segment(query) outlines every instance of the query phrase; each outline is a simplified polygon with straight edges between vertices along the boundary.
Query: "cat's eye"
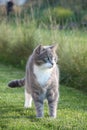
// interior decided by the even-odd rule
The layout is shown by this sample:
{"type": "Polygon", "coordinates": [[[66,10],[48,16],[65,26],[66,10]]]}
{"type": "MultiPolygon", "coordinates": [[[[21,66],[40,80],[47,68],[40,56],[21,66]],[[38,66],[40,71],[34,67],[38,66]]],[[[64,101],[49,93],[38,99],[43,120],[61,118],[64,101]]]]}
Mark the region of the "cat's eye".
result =
{"type": "Polygon", "coordinates": [[[46,61],[50,60],[49,59],[49,57],[47,57],[43,59],[46,61]]]}
{"type": "Polygon", "coordinates": [[[45,57],[43,60],[45,63],[49,61],[48,57],[45,57]]]}

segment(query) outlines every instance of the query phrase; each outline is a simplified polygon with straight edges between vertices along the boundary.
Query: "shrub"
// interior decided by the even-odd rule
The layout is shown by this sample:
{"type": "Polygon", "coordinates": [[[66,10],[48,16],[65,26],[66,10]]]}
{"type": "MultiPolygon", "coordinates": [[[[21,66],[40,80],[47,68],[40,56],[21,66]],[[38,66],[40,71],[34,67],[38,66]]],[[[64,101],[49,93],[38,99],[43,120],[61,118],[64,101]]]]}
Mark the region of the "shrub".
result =
{"type": "Polygon", "coordinates": [[[59,62],[60,64],[60,68],[61,72],[60,70],[61,78],[61,83],[65,84],[72,87],[78,88],[84,90],[86,90],[87,92],[87,45],[86,43],[78,42],[80,43],[75,42],[73,38],[72,39],[70,42],[68,38],[66,43],[66,39],[64,43],[60,44],[59,54],[60,58],[59,62]]]}
{"type": "Polygon", "coordinates": [[[73,10],[72,12],[70,9],[66,9],[61,7],[57,7],[59,8],[54,8],[52,12],[53,18],[54,19],[56,19],[57,23],[63,24],[69,21],[72,21],[72,19],[74,16],[73,10]]]}
{"type": "Polygon", "coordinates": [[[74,14],[72,10],[63,8],[64,7],[56,7],[54,8],[49,8],[44,10],[43,13],[43,14],[40,20],[41,21],[49,25],[51,22],[51,25],[54,20],[54,22],[57,21],[55,22],[62,25],[65,24],[67,22],[73,21],[74,19],[74,14]]]}
{"type": "Polygon", "coordinates": [[[0,60],[3,62],[12,64],[16,66],[21,66],[21,67],[25,66],[28,56],[29,56],[34,48],[36,43],[35,42],[34,34],[35,32],[34,25],[32,28],[31,26],[33,25],[27,26],[23,25],[19,24],[21,25],[18,24],[18,26],[15,26],[17,27],[13,29],[13,27],[4,24],[3,25],[2,23],[3,27],[1,25],[0,36],[0,60]]]}
{"type": "Polygon", "coordinates": [[[52,24],[52,9],[50,8],[46,9],[45,9],[42,14],[41,16],[37,21],[38,24],[44,23],[44,24],[48,25],[52,24]]]}
{"type": "Polygon", "coordinates": [[[11,46],[13,47],[9,48],[11,49],[9,53],[10,57],[9,59],[11,63],[17,65],[15,66],[19,66],[24,67],[26,64],[26,62],[29,56],[33,50],[34,49],[35,41],[33,36],[28,36],[25,40],[25,37],[24,37],[20,40],[19,38],[17,42],[17,43],[11,46]]]}

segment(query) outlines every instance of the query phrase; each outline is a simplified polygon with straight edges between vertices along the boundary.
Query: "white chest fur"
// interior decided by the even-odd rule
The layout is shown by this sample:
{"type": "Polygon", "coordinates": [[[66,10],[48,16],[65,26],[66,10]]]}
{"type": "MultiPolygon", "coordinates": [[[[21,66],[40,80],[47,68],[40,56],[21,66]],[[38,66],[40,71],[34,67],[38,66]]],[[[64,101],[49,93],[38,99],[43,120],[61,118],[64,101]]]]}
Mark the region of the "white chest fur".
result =
{"type": "Polygon", "coordinates": [[[43,66],[40,66],[34,65],[34,73],[37,79],[38,83],[42,86],[44,86],[49,79],[51,75],[52,71],[52,67],[51,69],[47,68],[43,68],[43,66]]]}

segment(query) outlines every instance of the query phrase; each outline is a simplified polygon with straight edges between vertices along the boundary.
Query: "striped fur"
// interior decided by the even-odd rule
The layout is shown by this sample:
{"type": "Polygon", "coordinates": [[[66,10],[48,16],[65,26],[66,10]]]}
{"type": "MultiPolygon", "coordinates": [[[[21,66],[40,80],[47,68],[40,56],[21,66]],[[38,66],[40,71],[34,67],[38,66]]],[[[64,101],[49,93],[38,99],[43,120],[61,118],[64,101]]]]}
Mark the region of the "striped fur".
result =
{"type": "Polygon", "coordinates": [[[32,99],[33,99],[35,106],[36,110],[36,114],[37,118],[40,118],[44,116],[43,107],[44,109],[44,100],[47,99],[49,108],[49,115],[54,118],[56,117],[58,101],[59,97],[59,70],[56,64],[57,60],[56,52],[55,46],[45,46],[45,47],[40,45],[41,46],[36,47],[29,59],[26,66],[26,73],[25,78],[21,80],[17,80],[11,81],[8,85],[8,86],[13,88],[18,87],[24,86],[25,84],[25,108],[28,108],[32,106],[32,99]]]}
{"type": "Polygon", "coordinates": [[[8,85],[8,86],[12,88],[21,87],[25,85],[25,78],[22,79],[16,80],[14,80],[9,82],[8,85]]]}

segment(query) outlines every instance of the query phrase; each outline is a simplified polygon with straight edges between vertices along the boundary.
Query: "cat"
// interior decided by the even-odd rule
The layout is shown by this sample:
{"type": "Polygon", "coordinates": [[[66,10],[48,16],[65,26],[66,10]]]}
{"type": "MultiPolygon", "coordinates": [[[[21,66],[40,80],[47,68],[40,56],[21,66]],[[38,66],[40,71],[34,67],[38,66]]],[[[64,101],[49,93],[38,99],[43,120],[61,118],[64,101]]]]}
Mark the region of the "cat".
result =
{"type": "Polygon", "coordinates": [[[55,45],[47,46],[38,45],[34,50],[30,57],[29,58],[26,67],[26,71],[25,78],[21,79],[22,80],[18,80],[10,81],[8,85],[8,86],[13,88],[16,87],[20,87],[25,85],[25,108],[28,108],[32,106],[32,98],[33,100],[35,105],[36,111],[36,117],[39,118],[43,117],[44,116],[43,107],[44,99],[47,99],[49,108],[49,113],[50,117],[56,118],[57,112],[57,108],[59,96],[59,70],[57,66],[57,60],[56,47],[55,45]]]}

